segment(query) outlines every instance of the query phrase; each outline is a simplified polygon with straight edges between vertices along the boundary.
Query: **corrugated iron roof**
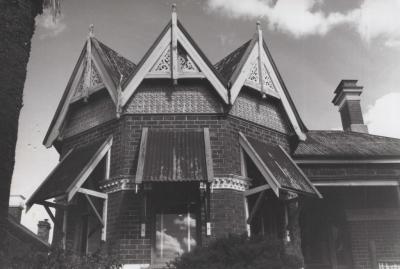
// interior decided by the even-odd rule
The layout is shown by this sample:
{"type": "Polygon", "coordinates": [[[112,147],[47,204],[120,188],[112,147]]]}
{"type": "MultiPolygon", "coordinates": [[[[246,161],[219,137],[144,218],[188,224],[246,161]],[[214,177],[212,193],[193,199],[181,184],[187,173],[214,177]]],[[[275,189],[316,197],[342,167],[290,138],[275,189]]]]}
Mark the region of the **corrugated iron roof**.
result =
{"type": "Polygon", "coordinates": [[[33,204],[36,202],[41,202],[46,200],[52,198],[65,194],[67,190],[75,180],[81,172],[89,163],[105,140],[103,140],[81,147],[75,148],[64,157],[61,161],[48,176],[42,184],[29,199],[27,203],[28,206],[33,204]]]}
{"type": "Polygon", "coordinates": [[[314,188],[312,184],[309,180],[301,171],[287,153],[285,153],[284,149],[277,145],[264,143],[251,138],[247,136],[247,139],[270,172],[274,178],[279,184],[282,189],[291,191],[299,193],[307,194],[315,196],[319,196],[318,191],[314,188]]]}
{"type": "Polygon", "coordinates": [[[307,139],[299,143],[293,154],[294,158],[325,159],[371,159],[394,158],[400,158],[400,139],[391,138],[363,133],[344,131],[309,131],[307,134],[307,139]]]}
{"type": "Polygon", "coordinates": [[[157,181],[161,182],[166,181],[207,181],[207,172],[204,133],[203,131],[173,131],[149,129],[148,133],[143,172],[142,181],[157,181]]]}

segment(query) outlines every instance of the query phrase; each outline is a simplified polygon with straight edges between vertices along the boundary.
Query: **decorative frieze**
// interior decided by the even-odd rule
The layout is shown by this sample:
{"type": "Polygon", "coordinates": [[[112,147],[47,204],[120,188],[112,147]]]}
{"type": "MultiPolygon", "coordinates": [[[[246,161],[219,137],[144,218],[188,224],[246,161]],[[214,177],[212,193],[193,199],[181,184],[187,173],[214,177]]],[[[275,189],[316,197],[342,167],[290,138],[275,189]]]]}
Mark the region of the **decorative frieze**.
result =
{"type": "Polygon", "coordinates": [[[135,183],[134,177],[129,175],[123,176],[122,175],[110,179],[108,180],[103,181],[100,187],[101,190],[107,193],[111,193],[123,190],[133,190],[137,191],[139,187],[139,185],[135,183]]]}
{"type": "MultiPolygon", "coordinates": [[[[250,185],[250,179],[246,177],[241,176],[231,174],[233,175],[229,175],[221,177],[215,177],[211,185],[211,190],[223,189],[227,189],[239,191],[244,191],[248,189],[250,185]]],[[[111,179],[103,181],[99,188],[106,193],[111,193],[123,190],[133,190],[137,191],[139,188],[139,184],[136,184],[133,176],[125,175],[127,176],[121,176],[115,177],[111,179]]],[[[206,185],[204,182],[200,182],[200,188],[205,189],[206,185]]]]}
{"type": "MultiPolygon", "coordinates": [[[[248,189],[250,185],[250,179],[246,177],[241,176],[232,174],[227,176],[221,177],[214,177],[214,178],[211,184],[211,190],[223,189],[227,189],[239,191],[244,191],[248,189]]],[[[204,183],[200,183],[200,188],[205,188],[205,184],[204,183]]]]}

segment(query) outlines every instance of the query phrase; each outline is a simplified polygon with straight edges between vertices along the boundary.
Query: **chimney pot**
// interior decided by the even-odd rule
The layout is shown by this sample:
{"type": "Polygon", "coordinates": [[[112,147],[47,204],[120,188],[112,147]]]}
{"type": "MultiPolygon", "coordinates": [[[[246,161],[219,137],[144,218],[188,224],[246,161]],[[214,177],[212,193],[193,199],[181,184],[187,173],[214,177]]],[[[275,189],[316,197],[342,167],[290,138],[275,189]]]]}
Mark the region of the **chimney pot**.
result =
{"type": "Polygon", "coordinates": [[[368,133],[368,127],[364,123],[360,102],[361,98],[360,97],[363,91],[363,87],[357,85],[357,80],[342,80],[339,84],[334,92],[335,96],[332,102],[335,106],[338,106],[341,117],[343,129],[345,131],[351,131],[355,132],[368,133]]]}
{"type": "Polygon", "coordinates": [[[37,231],[38,237],[39,237],[43,240],[47,242],[49,241],[49,232],[51,228],[51,226],[49,222],[48,223],[48,219],[44,219],[43,221],[39,221],[38,224],[38,233],[37,231]]]}

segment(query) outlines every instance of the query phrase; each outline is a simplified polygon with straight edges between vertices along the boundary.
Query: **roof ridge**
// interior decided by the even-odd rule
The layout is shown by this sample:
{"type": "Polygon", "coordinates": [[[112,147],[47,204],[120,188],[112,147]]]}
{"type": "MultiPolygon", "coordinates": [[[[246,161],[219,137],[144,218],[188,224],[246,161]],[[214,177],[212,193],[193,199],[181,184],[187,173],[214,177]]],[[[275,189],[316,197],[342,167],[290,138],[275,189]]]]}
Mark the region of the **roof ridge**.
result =
{"type": "Polygon", "coordinates": [[[381,135],[374,134],[368,133],[355,132],[351,131],[337,130],[308,130],[308,132],[312,132],[316,133],[317,132],[334,133],[348,134],[357,135],[367,136],[383,138],[383,139],[387,139],[398,140],[400,143],[400,138],[393,137],[381,135]]]}

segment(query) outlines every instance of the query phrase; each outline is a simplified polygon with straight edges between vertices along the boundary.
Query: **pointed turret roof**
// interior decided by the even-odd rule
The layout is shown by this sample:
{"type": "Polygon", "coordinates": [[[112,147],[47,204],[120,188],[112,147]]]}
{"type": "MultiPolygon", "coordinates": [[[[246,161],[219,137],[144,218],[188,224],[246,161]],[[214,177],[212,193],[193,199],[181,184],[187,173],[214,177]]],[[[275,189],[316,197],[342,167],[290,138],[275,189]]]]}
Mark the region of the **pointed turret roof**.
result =
{"type": "Polygon", "coordinates": [[[226,82],[230,81],[234,72],[238,67],[240,62],[249,46],[252,40],[249,40],[242,45],[238,48],[233,51],[214,65],[215,69],[219,72],[226,82]]]}
{"type": "Polygon", "coordinates": [[[227,83],[230,94],[230,103],[233,105],[244,85],[259,91],[264,98],[267,95],[280,99],[296,133],[301,140],[305,140],[305,134],[307,130],[301,118],[287,89],[276,65],[263,38],[260,23],[257,21],[257,31],[251,39],[229,54],[214,65],[216,69],[224,78],[227,83]]]}
{"type": "Polygon", "coordinates": [[[122,83],[124,83],[134,71],[136,69],[137,65],[106,45],[102,42],[95,38],[93,38],[93,42],[95,46],[99,46],[100,55],[105,65],[108,69],[112,79],[116,86],[120,83],[120,74],[124,75],[123,76],[122,83]]]}
{"type": "Polygon", "coordinates": [[[224,79],[211,63],[179,21],[176,15],[176,7],[173,5],[171,19],[141,60],[137,67],[128,80],[124,83],[123,88],[122,100],[121,105],[125,105],[135,92],[140,84],[144,79],[149,77],[154,78],[171,78],[175,84],[178,79],[195,78],[206,78],[210,83],[222,99],[225,104],[229,104],[229,97],[226,83],[224,79]],[[188,69],[186,63],[189,63],[191,70],[178,70],[183,68],[188,69]],[[160,63],[161,68],[158,70],[158,63],[160,63]],[[184,52],[186,55],[179,55],[184,52]]]}
{"type": "Polygon", "coordinates": [[[50,125],[43,142],[47,147],[51,146],[58,135],[62,124],[67,114],[71,102],[76,99],[76,93],[79,89],[79,85],[84,78],[89,58],[91,62],[90,63],[101,81],[100,86],[95,90],[100,90],[106,88],[115,104],[117,104],[118,94],[117,89],[119,86],[121,76],[122,74],[122,82],[126,81],[134,71],[136,67],[136,64],[120,55],[119,53],[105,45],[104,43],[93,37],[92,27],[91,31],[85,43],[66,87],[50,125]]]}

